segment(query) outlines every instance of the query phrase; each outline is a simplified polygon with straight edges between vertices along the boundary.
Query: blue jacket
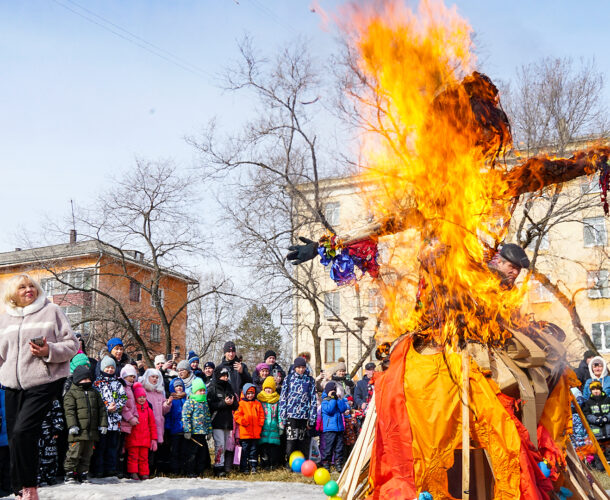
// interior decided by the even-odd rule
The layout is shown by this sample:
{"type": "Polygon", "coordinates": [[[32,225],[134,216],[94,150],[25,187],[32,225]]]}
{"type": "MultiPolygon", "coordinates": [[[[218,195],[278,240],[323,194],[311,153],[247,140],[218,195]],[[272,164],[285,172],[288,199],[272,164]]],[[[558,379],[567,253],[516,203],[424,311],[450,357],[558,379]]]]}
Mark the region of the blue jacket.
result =
{"type": "Polygon", "coordinates": [[[0,404],[2,421],[1,425],[0,434],[0,447],[8,446],[8,442],[6,422],[5,407],[5,393],[4,389],[0,389],[0,404]]]}
{"type": "Polygon", "coordinates": [[[345,429],[343,418],[343,413],[350,408],[346,398],[340,399],[329,398],[325,391],[322,395],[321,413],[323,424],[323,432],[333,431],[338,432],[344,431],[345,429]]]}
{"type": "MultiPolygon", "coordinates": [[[[607,394],[610,394],[610,375],[606,375],[599,379],[595,379],[596,380],[601,382],[603,391],[607,394]]],[[[590,388],[589,388],[594,379],[591,378],[586,380],[584,387],[583,394],[584,399],[586,400],[590,399],[591,395],[590,388]]]]}
{"type": "MultiPolygon", "coordinates": [[[[178,399],[173,399],[169,413],[165,417],[165,429],[169,431],[170,435],[178,434],[183,432],[182,417],[182,412],[185,401],[186,401],[186,392],[185,397],[178,399]]],[[[171,379],[169,386],[170,394],[175,393],[174,381],[177,379],[171,379]]]]}
{"type": "Polygon", "coordinates": [[[299,376],[296,372],[292,372],[283,384],[281,394],[279,406],[279,422],[285,426],[288,418],[303,419],[308,420],[308,424],[313,427],[315,425],[317,413],[317,403],[315,385],[314,379],[310,376],[305,374],[299,376]]]}

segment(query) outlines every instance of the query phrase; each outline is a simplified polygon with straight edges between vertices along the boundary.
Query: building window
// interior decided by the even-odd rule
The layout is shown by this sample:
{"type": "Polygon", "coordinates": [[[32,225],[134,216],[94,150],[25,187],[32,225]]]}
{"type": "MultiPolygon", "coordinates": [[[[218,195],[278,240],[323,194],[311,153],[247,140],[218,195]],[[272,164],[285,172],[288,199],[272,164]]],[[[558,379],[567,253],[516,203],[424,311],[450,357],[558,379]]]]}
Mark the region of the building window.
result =
{"type": "Polygon", "coordinates": [[[130,281],[129,296],[129,300],[132,302],[140,302],[141,294],[141,289],[140,284],[134,281],[130,281]]]}
{"type": "Polygon", "coordinates": [[[340,224],[340,202],[332,202],[330,203],[326,203],[324,207],[324,214],[327,221],[331,226],[336,226],[340,224]]]}
{"type": "Polygon", "coordinates": [[[45,293],[45,295],[50,296],[67,293],[73,291],[90,290],[92,286],[94,271],[90,269],[76,270],[66,271],[58,275],[63,283],[54,277],[50,278],[41,279],[41,285],[45,293]],[[74,290],[74,288],[78,288],[80,290],[74,290]]]}
{"type": "Polygon", "coordinates": [[[606,298],[610,298],[609,274],[608,270],[599,270],[597,271],[589,271],[587,274],[588,297],[592,299],[606,298]]]}
{"type": "Polygon", "coordinates": [[[605,246],[607,242],[607,235],[604,217],[595,217],[591,218],[583,218],[584,238],[584,247],[605,246]]]}
{"type": "Polygon", "coordinates": [[[328,292],[324,294],[324,314],[326,318],[337,317],[340,315],[340,292],[328,292]]]}
{"type": "Polygon", "coordinates": [[[610,352],[610,322],[604,322],[600,323],[592,323],[592,339],[595,346],[600,352],[610,352]]]}
{"type": "Polygon", "coordinates": [[[368,290],[368,310],[369,314],[377,314],[381,312],[384,306],[384,299],[380,292],[379,288],[373,288],[368,290]]]}
{"type": "Polygon", "coordinates": [[[87,317],[89,313],[90,309],[87,307],[85,307],[70,305],[61,307],[61,309],[64,313],[68,319],[72,327],[76,332],[80,332],[85,334],[89,334],[91,329],[90,322],[82,323],[83,317],[87,317]]]}
{"type": "Polygon", "coordinates": [[[151,342],[161,342],[160,325],[158,324],[151,324],[151,331],[150,338],[151,342]]]}
{"type": "Polygon", "coordinates": [[[581,194],[588,194],[599,193],[601,192],[601,188],[599,184],[599,176],[600,175],[596,174],[590,178],[585,179],[580,185],[581,194]]]}
{"type": "Polygon", "coordinates": [[[530,301],[533,303],[540,303],[551,302],[554,297],[552,293],[540,282],[532,279],[530,283],[530,301]]]}
{"type": "MultiPolygon", "coordinates": [[[[160,288],[158,288],[158,292],[157,292],[159,299],[159,301],[162,308],[164,305],[164,289],[160,288]]],[[[155,303],[154,302],[152,294],[151,297],[151,306],[154,307],[155,307],[155,303]]]]}
{"type": "Polygon", "coordinates": [[[341,343],[340,339],[325,339],[325,363],[335,363],[341,356],[341,343]]]}

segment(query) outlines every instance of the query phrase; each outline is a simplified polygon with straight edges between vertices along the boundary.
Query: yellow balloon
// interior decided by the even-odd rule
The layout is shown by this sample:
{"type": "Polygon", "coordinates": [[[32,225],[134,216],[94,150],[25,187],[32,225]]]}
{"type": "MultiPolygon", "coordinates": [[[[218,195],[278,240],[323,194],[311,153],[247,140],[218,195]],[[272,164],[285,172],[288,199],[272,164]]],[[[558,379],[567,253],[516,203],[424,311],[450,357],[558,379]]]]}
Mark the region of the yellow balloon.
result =
{"type": "Polygon", "coordinates": [[[329,471],[323,467],[319,468],[318,468],[314,474],[314,482],[319,485],[324,485],[329,481],[331,477],[329,471]]]}
{"type": "Polygon", "coordinates": [[[300,451],[296,451],[292,452],[289,458],[289,463],[290,467],[292,467],[292,463],[294,459],[299,458],[305,458],[302,452],[300,451]]]}
{"type": "Polygon", "coordinates": [[[341,497],[337,496],[333,496],[332,497],[328,497],[327,496],[328,500],[342,500],[341,497]]]}

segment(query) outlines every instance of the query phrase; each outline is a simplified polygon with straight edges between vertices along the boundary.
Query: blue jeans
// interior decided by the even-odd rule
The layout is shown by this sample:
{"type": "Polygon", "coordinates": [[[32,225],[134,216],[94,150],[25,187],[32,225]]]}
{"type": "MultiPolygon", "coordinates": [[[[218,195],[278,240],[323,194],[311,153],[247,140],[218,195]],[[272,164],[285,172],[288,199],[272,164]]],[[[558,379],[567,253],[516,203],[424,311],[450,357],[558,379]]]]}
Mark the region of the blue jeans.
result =
{"type": "Polygon", "coordinates": [[[258,439],[251,439],[243,440],[242,438],[241,442],[242,450],[240,462],[240,468],[242,472],[246,472],[248,470],[248,466],[251,470],[255,470],[258,462],[257,459],[257,451],[258,439]]]}

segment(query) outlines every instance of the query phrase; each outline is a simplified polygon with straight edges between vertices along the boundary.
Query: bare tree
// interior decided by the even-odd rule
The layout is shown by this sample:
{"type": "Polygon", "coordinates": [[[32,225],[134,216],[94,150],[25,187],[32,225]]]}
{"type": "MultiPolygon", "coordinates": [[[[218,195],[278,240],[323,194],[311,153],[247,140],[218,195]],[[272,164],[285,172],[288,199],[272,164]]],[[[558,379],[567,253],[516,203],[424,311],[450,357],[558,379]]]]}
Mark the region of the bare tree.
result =
{"type": "MultiPolygon", "coordinates": [[[[545,58],[537,62],[518,68],[513,82],[504,88],[503,103],[510,118],[519,152],[526,157],[542,153],[564,156],[582,145],[605,142],[608,132],[607,108],[603,97],[604,85],[603,75],[597,70],[594,60],[587,61],[581,60],[576,64],[569,58],[545,58]]],[[[598,211],[602,216],[599,197],[591,194],[596,191],[597,175],[591,181],[580,186],[554,185],[536,194],[526,193],[514,213],[513,222],[515,238],[519,244],[533,252],[530,269],[534,278],[552,293],[568,312],[574,329],[587,349],[596,350],[583,324],[576,306],[576,297],[583,289],[569,290],[558,277],[556,270],[565,266],[569,262],[591,272],[594,265],[600,269],[608,264],[606,259],[598,259],[596,264],[569,257],[570,253],[559,255],[546,247],[550,234],[558,234],[569,224],[582,221],[583,213],[598,211]]]]}
{"type": "Polygon", "coordinates": [[[39,258],[40,264],[52,273],[56,282],[70,291],[93,292],[96,298],[94,307],[85,312],[80,323],[96,323],[103,326],[93,330],[108,331],[107,325],[113,325],[112,333],[126,336],[134,342],[142,353],[147,363],[151,364],[150,353],[139,325],[151,323],[159,325],[164,353],[172,353],[172,332],[185,326],[189,304],[217,294],[231,294],[221,290],[226,280],[221,277],[218,282],[205,282],[205,289],[194,279],[191,270],[194,260],[205,248],[205,243],[199,232],[199,217],[196,211],[196,180],[189,176],[180,174],[171,162],[137,160],[134,169],[115,181],[113,187],[105,193],[90,207],[79,211],[74,218],[81,234],[99,247],[99,259],[90,269],[90,280],[72,280],[70,270],[62,268],[60,260],[39,258]],[[167,288],[168,279],[178,280],[189,293],[167,288]],[[139,297],[143,290],[148,296],[139,297]]]}
{"type": "Polygon", "coordinates": [[[223,139],[219,137],[213,124],[201,138],[189,140],[203,155],[203,170],[206,175],[224,175],[225,186],[232,181],[230,188],[225,188],[220,200],[233,230],[239,263],[249,266],[253,277],[253,287],[261,293],[259,297],[271,311],[290,308],[296,295],[310,306],[311,317],[304,321],[299,311],[292,311],[297,321],[296,330],[308,329],[313,341],[317,371],[321,368],[320,328],[323,317],[323,288],[320,282],[320,273],[314,271],[311,263],[294,268],[286,259],[286,248],[298,241],[297,237],[319,231],[320,226],[331,232],[336,232],[325,216],[324,176],[343,174],[345,170],[331,164],[327,146],[329,137],[317,131],[326,129],[322,117],[328,115],[324,107],[326,92],[320,80],[319,70],[310,58],[305,43],[297,43],[284,50],[272,61],[257,58],[250,42],[247,38],[240,46],[241,63],[227,73],[227,89],[231,91],[250,91],[258,105],[256,118],[246,123],[241,135],[223,139]]]}

